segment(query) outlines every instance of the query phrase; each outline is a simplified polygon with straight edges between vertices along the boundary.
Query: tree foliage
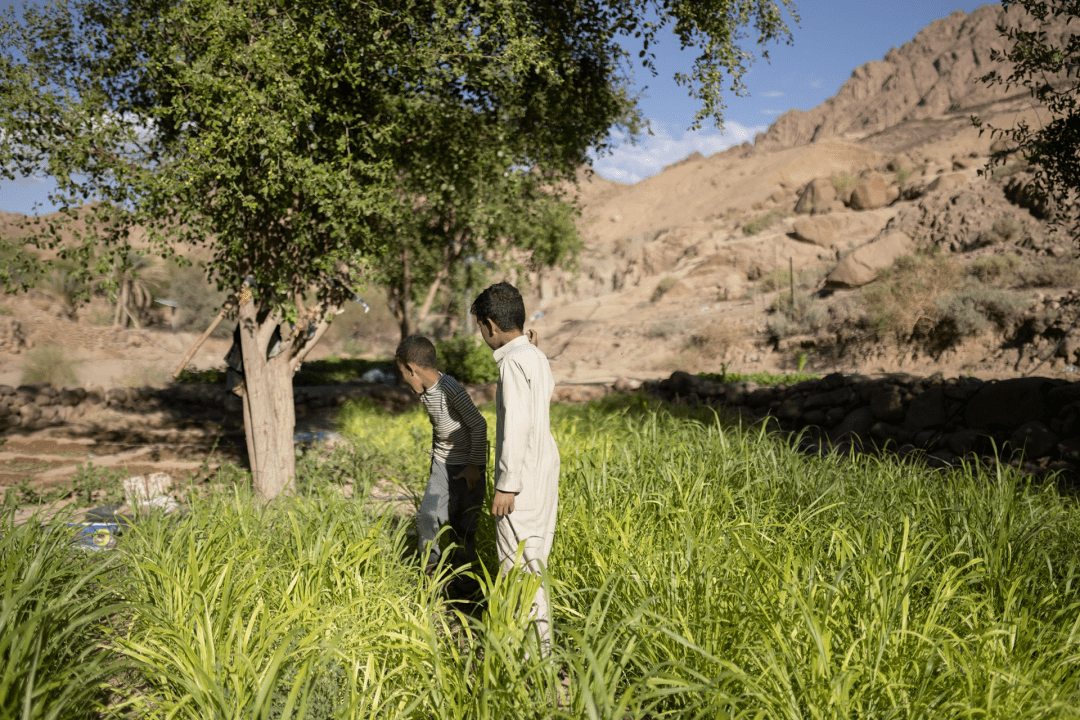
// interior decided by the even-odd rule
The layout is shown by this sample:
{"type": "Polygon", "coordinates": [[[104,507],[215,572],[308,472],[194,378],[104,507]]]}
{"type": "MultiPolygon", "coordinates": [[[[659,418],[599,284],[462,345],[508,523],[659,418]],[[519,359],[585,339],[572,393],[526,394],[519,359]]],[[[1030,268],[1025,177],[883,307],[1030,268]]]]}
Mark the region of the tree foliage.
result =
{"type": "MultiPolygon", "coordinates": [[[[381,261],[398,256],[408,228],[441,236],[462,257],[514,229],[528,198],[535,198],[531,172],[548,185],[573,179],[576,169],[609,146],[613,126],[635,131],[641,124],[626,82],[631,61],[656,69],[650,50],[662,28],[671,27],[683,45],[701,49],[692,71],[677,78],[702,104],[697,120],[720,117],[724,79],[738,93],[751,56],[744,46],[750,37],[759,45],[790,38],[781,13],[789,0],[184,0],[56,0],[52,5],[4,14],[0,30],[0,179],[46,173],[57,181],[51,201],[65,209],[93,203],[73,241],[60,241],[62,219],[42,228],[37,241],[99,275],[130,272],[129,230],[142,225],[157,254],[167,258],[205,247],[210,274],[224,290],[243,293],[238,306],[249,392],[286,383],[341,306],[381,261]],[[640,43],[640,56],[633,60],[619,41],[640,43]]],[[[278,440],[259,451],[259,463],[277,463],[292,477],[290,391],[256,413],[247,395],[249,454],[255,457],[251,424],[275,421],[278,440]]],[[[541,232],[531,237],[531,260],[545,262],[564,245],[541,232]]],[[[31,277],[20,267],[4,271],[7,284],[31,277]]]]}
{"type": "Polygon", "coordinates": [[[1077,216],[1080,181],[1080,37],[1076,33],[1080,12],[1080,0],[1005,0],[998,29],[1008,46],[1003,50],[991,50],[991,59],[1002,64],[1002,68],[993,70],[981,78],[983,83],[1027,90],[1033,100],[1045,110],[1045,119],[1036,127],[1021,119],[1012,127],[992,127],[973,117],[975,125],[1007,141],[1004,147],[992,156],[991,165],[1002,165],[1019,153],[1034,168],[1033,191],[1051,201],[1052,219],[1059,222],[1077,216]]]}

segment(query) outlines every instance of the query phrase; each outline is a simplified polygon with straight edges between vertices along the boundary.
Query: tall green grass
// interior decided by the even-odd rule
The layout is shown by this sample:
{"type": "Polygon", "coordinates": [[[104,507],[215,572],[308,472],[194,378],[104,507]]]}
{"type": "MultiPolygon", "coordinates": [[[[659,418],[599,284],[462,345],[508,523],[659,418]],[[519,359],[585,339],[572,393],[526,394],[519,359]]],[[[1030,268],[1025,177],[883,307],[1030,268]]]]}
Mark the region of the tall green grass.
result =
{"type": "Polygon", "coordinates": [[[549,657],[539,651],[526,614],[538,578],[498,575],[491,557],[478,569],[487,603],[475,609],[451,604],[439,591],[450,571],[423,577],[411,546],[410,521],[361,496],[387,477],[417,492],[425,480],[430,427],[421,411],[393,417],[359,404],[346,409],[341,423],[369,475],[349,501],[330,484],[264,508],[241,491],[195,500],[187,516],[150,519],[124,538],[114,590],[129,604],[130,623],[110,641],[134,668],[115,683],[114,714],[143,717],[538,718],[1067,718],[1080,706],[1080,600],[1076,599],[1080,517],[1074,500],[1049,485],[1034,485],[1010,471],[969,468],[943,473],[883,458],[805,457],[761,431],[724,426],[706,409],[658,409],[639,398],[621,398],[579,407],[554,407],[553,422],[563,464],[558,530],[548,573],[556,642],[549,657]]]}
{"type": "Polygon", "coordinates": [[[0,520],[0,718],[41,719],[84,718],[108,702],[107,685],[123,668],[104,643],[111,617],[123,609],[109,582],[116,557],[72,547],[73,532],[60,518],[43,525],[37,517],[16,526],[13,513],[5,512],[0,520]]]}

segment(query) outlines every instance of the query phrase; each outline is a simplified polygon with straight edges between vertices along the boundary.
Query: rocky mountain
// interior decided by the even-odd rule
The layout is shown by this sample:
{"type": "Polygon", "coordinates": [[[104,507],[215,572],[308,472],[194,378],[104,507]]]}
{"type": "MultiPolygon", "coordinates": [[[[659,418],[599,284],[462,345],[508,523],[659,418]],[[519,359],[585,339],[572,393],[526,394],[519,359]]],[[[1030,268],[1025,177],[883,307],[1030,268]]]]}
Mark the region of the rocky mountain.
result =
{"type": "MultiPolygon", "coordinates": [[[[793,110],[779,117],[769,129],[754,142],[758,150],[769,151],[783,149],[831,138],[863,138],[903,123],[935,119],[957,115],[966,118],[987,104],[1000,102],[1010,97],[1025,98],[1027,93],[979,81],[992,70],[1007,73],[1009,66],[990,60],[991,50],[1004,48],[998,24],[1012,25],[1022,17],[1018,8],[1003,12],[1002,5],[984,5],[969,15],[960,10],[930,24],[911,41],[891,50],[882,60],[869,62],[857,68],[834,96],[810,111],[793,110]]],[[[1071,30],[1063,25],[1049,33],[1051,39],[1059,40],[1071,30]]]]}

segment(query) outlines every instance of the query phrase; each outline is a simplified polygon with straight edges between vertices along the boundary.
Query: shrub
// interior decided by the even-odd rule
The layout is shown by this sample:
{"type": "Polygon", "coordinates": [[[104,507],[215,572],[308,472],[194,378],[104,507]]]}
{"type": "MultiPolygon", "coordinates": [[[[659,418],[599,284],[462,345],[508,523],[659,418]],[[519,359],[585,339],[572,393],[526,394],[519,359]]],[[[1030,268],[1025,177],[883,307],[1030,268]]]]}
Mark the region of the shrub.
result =
{"type": "Polygon", "coordinates": [[[1009,215],[1002,215],[992,224],[992,232],[1003,241],[1007,242],[1018,238],[1023,230],[1023,226],[1017,218],[1009,215]]]}
{"type": "Polygon", "coordinates": [[[860,178],[846,174],[840,174],[842,175],[832,176],[830,179],[835,189],[838,194],[849,188],[855,186],[859,181],[860,178]]]}
{"type": "Polygon", "coordinates": [[[966,269],[967,274],[984,283],[992,283],[1006,279],[1013,273],[1020,264],[1020,258],[1014,254],[990,256],[976,259],[966,269]]]}
{"type": "Polygon", "coordinates": [[[905,338],[909,336],[920,318],[936,317],[935,304],[938,298],[953,291],[960,285],[962,278],[960,267],[949,257],[934,253],[918,253],[898,258],[892,267],[882,272],[878,280],[864,289],[861,294],[867,320],[879,336],[894,335],[905,338]]]}
{"type": "Polygon", "coordinates": [[[896,184],[901,185],[910,177],[913,171],[909,168],[900,168],[896,170],[895,175],[896,184]]]}
{"type": "Polygon", "coordinates": [[[1071,288],[1080,285],[1080,262],[1075,260],[1069,261],[1062,261],[1061,259],[1039,258],[1023,265],[1017,272],[1018,286],[1023,288],[1034,287],[1062,287],[1071,288]]]}
{"type": "MultiPolygon", "coordinates": [[[[202,269],[195,265],[181,266],[171,262],[166,269],[167,284],[160,290],[164,298],[178,303],[175,328],[179,330],[202,333],[212,322],[226,299],[226,293],[219,290],[208,282],[202,269]]],[[[235,324],[223,321],[210,336],[217,338],[226,338],[230,336],[235,324]]]]}
{"type": "Polygon", "coordinates": [[[827,323],[829,315],[827,308],[808,293],[801,293],[797,291],[792,304],[790,293],[783,293],[779,296],[774,304],[774,316],[767,324],[768,329],[772,335],[779,339],[787,338],[792,336],[811,333],[821,328],[827,323]]]}
{"type": "Polygon", "coordinates": [[[939,298],[936,304],[938,315],[938,322],[951,322],[961,336],[976,334],[987,328],[991,321],[1001,329],[1008,329],[1019,317],[1029,304],[1028,300],[1024,295],[1010,291],[976,285],[969,285],[949,295],[939,298]]]}
{"type": "Polygon", "coordinates": [[[742,228],[744,235],[754,235],[782,220],[791,214],[785,209],[777,208],[766,213],[746,223],[742,228]]]}
{"type": "Polygon", "coordinates": [[[476,336],[458,336],[437,342],[436,348],[440,369],[461,382],[478,384],[493,382],[498,379],[498,367],[489,348],[476,336]]]}
{"type": "Polygon", "coordinates": [[[664,278],[659,282],[650,298],[650,302],[656,302],[660,299],[674,286],[677,281],[674,277],[669,276],[664,278]]]}
{"type": "Polygon", "coordinates": [[[180,384],[216,384],[225,382],[225,370],[215,368],[203,370],[197,370],[192,364],[183,369],[175,381],[180,384]]]}
{"type": "Polygon", "coordinates": [[[21,382],[25,384],[40,382],[47,382],[56,387],[74,385],[78,382],[74,362],[67,358],[63,348],[55,345],[44,345],[27,352],[22,371],[21,382]]]}

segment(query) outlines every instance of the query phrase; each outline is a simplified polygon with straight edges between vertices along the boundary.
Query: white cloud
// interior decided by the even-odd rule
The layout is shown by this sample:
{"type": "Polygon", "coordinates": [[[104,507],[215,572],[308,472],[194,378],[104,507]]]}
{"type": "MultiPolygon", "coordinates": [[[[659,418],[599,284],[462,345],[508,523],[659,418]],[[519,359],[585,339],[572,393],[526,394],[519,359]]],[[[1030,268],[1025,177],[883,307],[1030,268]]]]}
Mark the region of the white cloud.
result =
{"type": "Polygon", "coordinates": [[[777,115],[781,113],[781,111],[773,109],[766,109],[759,112],[765,115],[773,116],[777,115]]]}
{"type": "Polygon", "coordinates": [[[760,97],[769,98],[774,98],[783,97],[784,93],[780,91],[769,91],[761,93],[760,97]]]}
{"type": "Polygon", "coordinates": [[[635,146],[624,140],[610,155],[594,160],[594,169],[603,178],[624,183],[634,183],[660,172],[666,166],[683,159],[695,152],[708,156],[754,138],[756,134],[765,130],[766,126],[749,127],[730,120],[725,123],[723,134],[713,128],[696,131],[683,131],[679,137],[673,136],[661,122],[652,122],[653,135],[643,135],[635,146]]]}
{"type": "Polygon", "coordinates": [[[32,187],[44,185],[47,183],[47,179],[40,176],[17,176],[15,179],[8,181],[12,185],[20,187],[32,187]]]}

